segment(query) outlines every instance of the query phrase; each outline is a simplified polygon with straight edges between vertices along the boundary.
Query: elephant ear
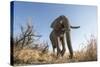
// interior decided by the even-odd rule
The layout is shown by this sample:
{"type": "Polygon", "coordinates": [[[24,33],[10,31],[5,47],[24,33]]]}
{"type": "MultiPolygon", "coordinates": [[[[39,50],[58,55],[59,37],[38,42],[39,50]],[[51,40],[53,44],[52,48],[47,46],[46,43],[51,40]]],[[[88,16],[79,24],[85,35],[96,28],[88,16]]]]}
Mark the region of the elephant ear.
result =
{"type": "Polygon", "coordinates": [[[52,23],[50,27],[53,28],[55,27],[60,20],[60,17],[57,17],[52,23]]]}

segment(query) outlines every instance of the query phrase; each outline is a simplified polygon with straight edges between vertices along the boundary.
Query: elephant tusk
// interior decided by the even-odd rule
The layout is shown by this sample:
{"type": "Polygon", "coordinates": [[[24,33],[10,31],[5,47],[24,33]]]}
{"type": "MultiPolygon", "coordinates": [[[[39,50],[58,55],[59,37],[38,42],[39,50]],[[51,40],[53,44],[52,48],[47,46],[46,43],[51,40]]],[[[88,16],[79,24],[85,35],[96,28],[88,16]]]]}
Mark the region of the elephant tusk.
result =
{"type": "Polygon", "coordinates": [[[77,29],[81,27],[79,26],[70,26],[70,28],[75,29],[77,29]]]}

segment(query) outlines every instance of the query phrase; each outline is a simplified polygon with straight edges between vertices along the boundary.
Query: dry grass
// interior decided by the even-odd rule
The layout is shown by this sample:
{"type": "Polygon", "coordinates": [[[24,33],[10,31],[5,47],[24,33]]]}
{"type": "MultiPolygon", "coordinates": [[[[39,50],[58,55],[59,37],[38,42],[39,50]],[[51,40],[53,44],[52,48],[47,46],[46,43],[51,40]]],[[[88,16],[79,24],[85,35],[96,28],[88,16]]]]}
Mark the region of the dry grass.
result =
{"type": "Polygon", "coordinates": [[[74,52],[74,56],[73,59],[69,59],[68,57],[68,53],[65,54],[64,57],[61,57],[59,58],[52,53],[48,52],[50,51],[43,53],[41,50],[29,48],[25,48],[18,50],[14,50],[14,64],[17,65],[22,64],[20,65],[27,64],[47,64],[60,63],[73,62],[88,61],[96,61],[97,59],[97,40],[95,38],[91,38],[88,42],[87,40],[87,46],[80,50],[81,51],[74,52]]]}
{"type": "MultiPolygon", "coordinates": [[[[93,37],[91,37],[90,40],[87,41],[87,46],[86,46],[82,49],[79,51],[73,53],[75,53],[75,57],[74,55],[75,59],[78,59],[78,61],[97,61],[97,40],[93,37]]],[[[84,45],[84,44],[83,43],[83,45],[84,45]]]]}

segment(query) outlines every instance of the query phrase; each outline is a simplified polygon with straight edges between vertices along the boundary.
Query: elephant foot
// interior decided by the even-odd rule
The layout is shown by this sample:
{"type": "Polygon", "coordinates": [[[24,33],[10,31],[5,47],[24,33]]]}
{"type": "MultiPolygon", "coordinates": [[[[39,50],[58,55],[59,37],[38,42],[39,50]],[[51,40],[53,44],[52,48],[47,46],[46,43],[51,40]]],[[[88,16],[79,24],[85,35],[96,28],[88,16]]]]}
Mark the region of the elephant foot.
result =
{"type": "Polygon", "coordinates": [[[69,55],[69,59],[72,59],[73,57],[73,55],[69,55]]]}
{"type": "Polygon", "coordinates": [[[65,50],[62,50],[61,52],[61,56],[63,56],[65,54],[65,50]]]}
{"type": "Polygon", "coordinates": [[[60,52],[57,52],[57,57],[61,56],[60,55],[60,52]]]}

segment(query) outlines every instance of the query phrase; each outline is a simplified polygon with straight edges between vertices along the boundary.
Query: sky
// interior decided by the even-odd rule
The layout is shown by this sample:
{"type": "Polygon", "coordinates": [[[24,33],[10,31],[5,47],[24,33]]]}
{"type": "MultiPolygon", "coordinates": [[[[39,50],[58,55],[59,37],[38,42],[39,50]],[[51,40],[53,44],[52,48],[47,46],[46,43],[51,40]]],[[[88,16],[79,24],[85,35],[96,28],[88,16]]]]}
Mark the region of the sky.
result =
{"type": "MultiPolygon", "coordinates": [[[[80,26],[80,28],[78,29],[72,29],[71,32],[71,38],[72,46],[74,51],[79,49],[82,46],[86,46],[82,44],[86,42],[86,40],[88,40],[92,34],[93,35],[96,37],[97,37],[97,8],[96,6],[80,5],[64,4],[58,4],[44,3],[28,2],[15,1],[14,4],[14,24],[13,22],[14,28],[14,36],[17,36],[20,32],[20,27],[21,25],[25,26],[31,17],[32,26],[33,24],[34,28],[39,35],[43,35],[42,36],[40,39],[41,42],[46,41],[47,41],[50,47],[51,50],[51,43],[49,39],[49,35],[52,30],[50,27],[51,24],[58,16],[63,15],[67,17],[68,17],[69,21],[72,26],[80,26]]],[[[67,49],[67,44],[66,47],[67,49]]]]}

